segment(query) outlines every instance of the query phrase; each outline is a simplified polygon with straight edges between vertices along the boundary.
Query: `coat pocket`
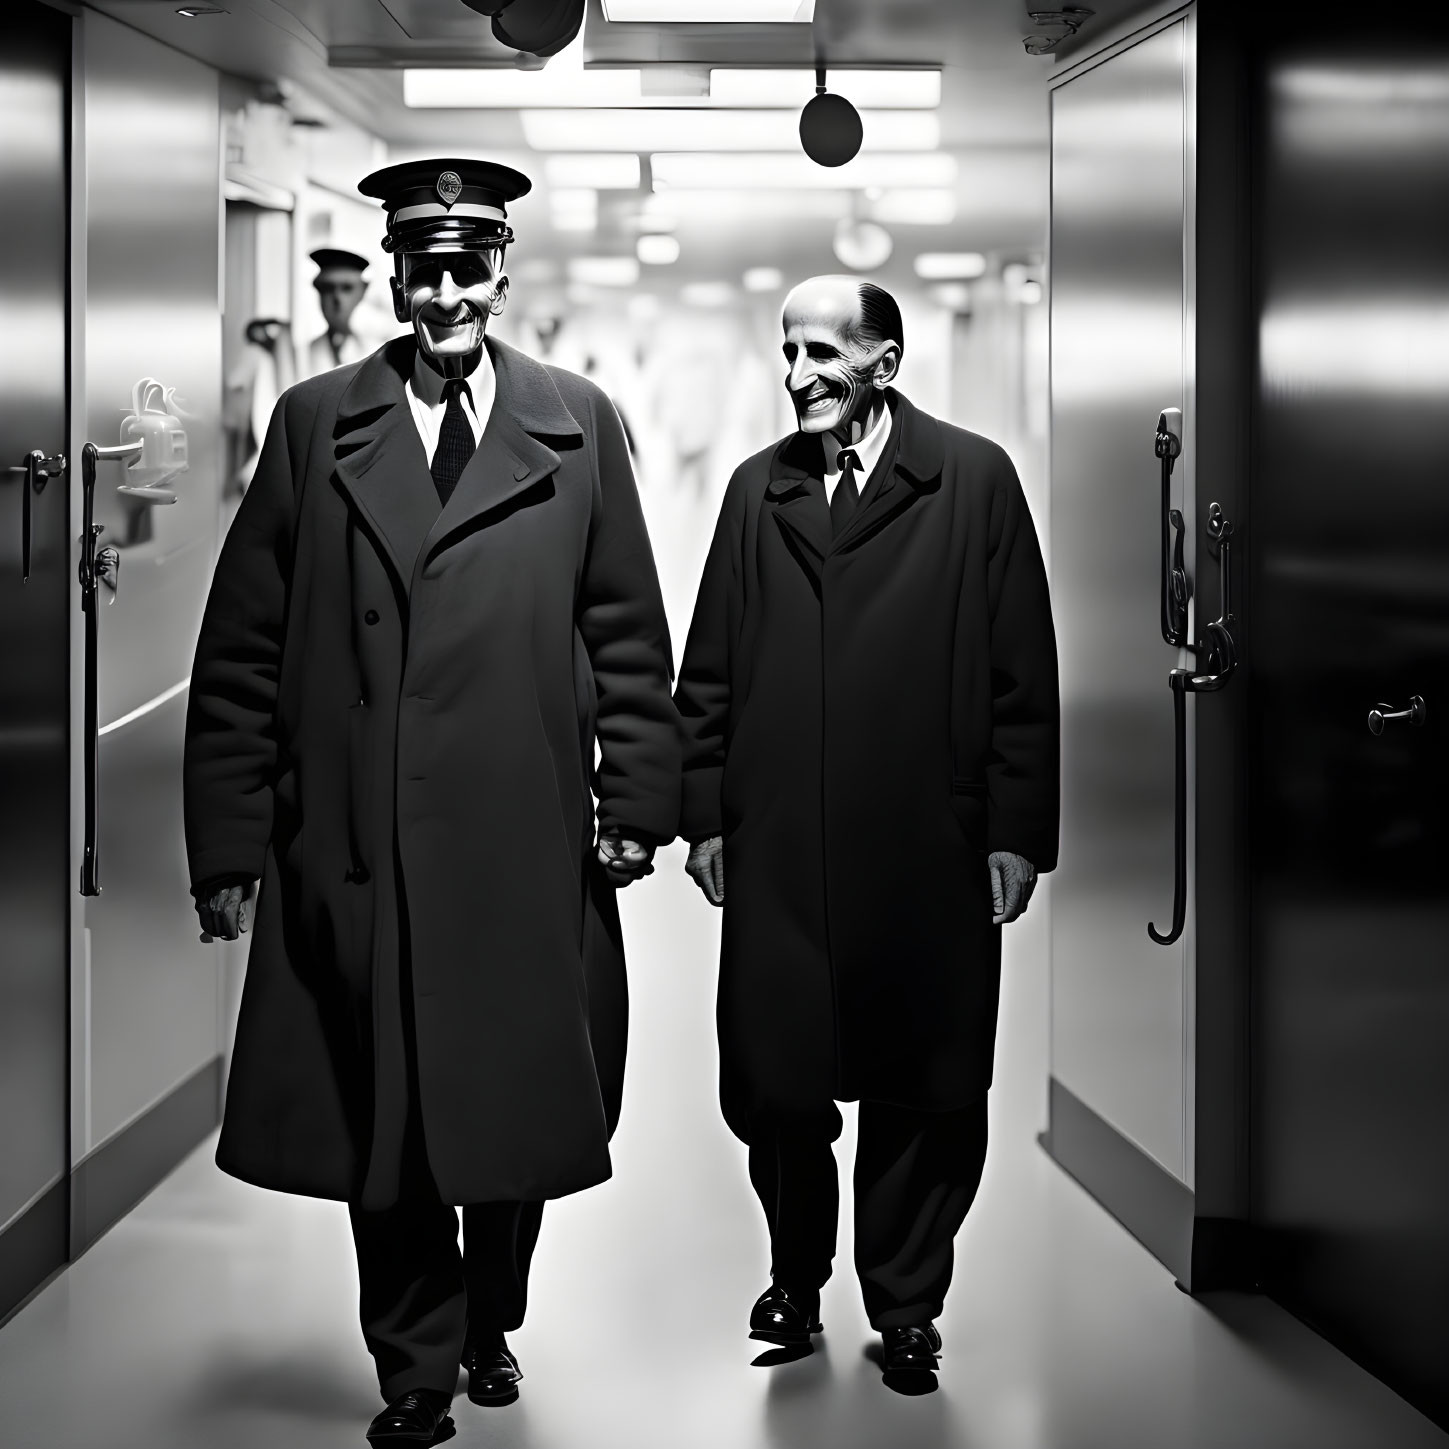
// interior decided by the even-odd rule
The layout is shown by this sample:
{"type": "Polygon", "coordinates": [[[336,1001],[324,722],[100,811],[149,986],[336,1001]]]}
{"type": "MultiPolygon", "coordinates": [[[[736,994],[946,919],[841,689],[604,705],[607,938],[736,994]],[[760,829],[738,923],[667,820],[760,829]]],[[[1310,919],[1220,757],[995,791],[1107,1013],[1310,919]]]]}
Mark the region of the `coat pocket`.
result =
{"type": "Polygon", "coordinates": [[[958,825],[968,845],[972,850],[985,853],[987,837],[987,787],[985,781],[976,778],[953,776],[951,783],[951,806],[958,825]]]}

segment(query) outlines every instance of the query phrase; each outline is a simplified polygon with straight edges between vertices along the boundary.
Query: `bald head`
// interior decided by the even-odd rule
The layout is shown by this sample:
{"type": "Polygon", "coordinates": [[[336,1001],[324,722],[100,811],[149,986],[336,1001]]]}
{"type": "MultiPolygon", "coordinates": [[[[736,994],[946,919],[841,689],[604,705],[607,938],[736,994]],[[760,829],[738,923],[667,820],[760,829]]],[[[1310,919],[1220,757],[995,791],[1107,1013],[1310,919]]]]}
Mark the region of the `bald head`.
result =
{"type": "Polygon", "coordinates": [[[849,275],[827,275],[803,281],[788,294],[783,308],[784,354],[791,368],[786,383],[802,431],[816,433],[833,432],[847,444],[859,438],[874,408],[882,403],[884,390],[897,375],[903,346],[899,309],[890,295],[878,287],[849,275]]]}

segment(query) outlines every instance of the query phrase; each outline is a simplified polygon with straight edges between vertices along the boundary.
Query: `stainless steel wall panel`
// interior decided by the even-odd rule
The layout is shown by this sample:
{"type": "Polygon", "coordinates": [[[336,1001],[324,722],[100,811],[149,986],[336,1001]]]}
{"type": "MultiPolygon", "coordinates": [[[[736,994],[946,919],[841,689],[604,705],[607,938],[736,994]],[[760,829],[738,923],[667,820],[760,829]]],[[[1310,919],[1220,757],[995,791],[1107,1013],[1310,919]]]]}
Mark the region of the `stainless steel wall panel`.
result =
{"type": "Polygon", "coordinates": [[[1391,18],[1365,15],[1358,30],[1272,39],[1261,76],[1262,162],[1258,188],[1259,372],[1252,592],[1256,682],[1253,718],[1253,1193],[1267,1289],[1446,1426],[1449,1422],[1449,1172],[1442,1143],[1449,1086],[1449,886],[1449,488],[1449,43],[1443,26],[1403,39],[1391,18]],[[1372,734],[1367,715],[1380,700],[1402,710],[1416,694],[1428,707],[1421,725],[1401,719],[1372,734]]]}
{"type": "MultiPolygon", "coordinates": [[[[68,857],[68,615],[72,582],[66,476],[49,479],[42,494],[31,492],[32,554],[30,582],[22,582],[22,507],[26,478],[6,472],[0,480],[0,1002],[0,1233],[50,1193],[67,1171],[67,969],[70,903],[68,857]]],[[[7,213],[0,244],[0,468],[16,467],[33,448],[49,454],[66,451],[69,19],[24,0],[6,11],[0,57],[0,189],[7,213]]],[[[56,1263],[25,1261],[0,1250],[0,1317],[56,1263]]],[[[51,1221],[42,1233],[24,1232],[10,1241],[29,1258],[57,1247],[51,1221]]]]}
{"type": "Polygon", "coordinates": [[[1174,478],[1174,503],[1193,518],[1187,270],[1189,21],[1173,23],[1064,83],[1052,92],[1051,352],[1053,592],[1058,623],[1063,707],[1063,839],[1052,899],[1052,1074],[1080,1100],[1180,1180],[1190,1180],[1185,1140],[1188,941],[1166,949],[1148,940],[1149,918],[1162,926],[1171,913],[1173,803],[1172,715],[1166,673],[1180,661],[1159,635],[1158,468],[1152,446],[1159,411],[1170,406],[1184,409],[1187,439],[1174,478]]]}
{"type": "Polygon", "coordinates": [[[102,464],[95,514],[123,555],[116,601],[100,607],[99,717],[103,728],[139,711],[146,712],[102,737],[100,756],[100,895],[84,903],[90,945],[76,971],[77,1040],[87,1044],[74,1074],[83,1110],[72,1154],[79,1161],[219,1054],[219,958],[200,944],[183,865],[180,766],[184,693],[148,710],[146,706],[186,679],[215,551],[222,481],[220,272],[221,180],[219,78],[216,72],[110,19],[88,12],[83,21],[83,124],[78,161],[84,168],[85,224],[83,410],[75,441],[115,442],[135,381],[150,374],[174,389],[185,415],[191,468],[177,480],[179,503],[151,508],[117,495],[118,465],[102,464]]]}

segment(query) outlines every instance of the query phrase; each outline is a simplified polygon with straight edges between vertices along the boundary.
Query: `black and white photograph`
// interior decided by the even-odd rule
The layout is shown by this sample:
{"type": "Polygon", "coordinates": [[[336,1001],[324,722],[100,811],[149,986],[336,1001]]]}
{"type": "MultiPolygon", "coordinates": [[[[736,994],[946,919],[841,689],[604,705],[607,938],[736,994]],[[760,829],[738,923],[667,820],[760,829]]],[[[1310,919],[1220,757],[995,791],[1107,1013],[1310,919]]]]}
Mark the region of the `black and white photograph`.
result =
{"type": "Polygon", "coordinates": [[[0,51],[0,1447],[36,1449],[1449,1449],[1449,21],[1431,8],[1159,0],[499,0],[7,0],[0,51]]]}

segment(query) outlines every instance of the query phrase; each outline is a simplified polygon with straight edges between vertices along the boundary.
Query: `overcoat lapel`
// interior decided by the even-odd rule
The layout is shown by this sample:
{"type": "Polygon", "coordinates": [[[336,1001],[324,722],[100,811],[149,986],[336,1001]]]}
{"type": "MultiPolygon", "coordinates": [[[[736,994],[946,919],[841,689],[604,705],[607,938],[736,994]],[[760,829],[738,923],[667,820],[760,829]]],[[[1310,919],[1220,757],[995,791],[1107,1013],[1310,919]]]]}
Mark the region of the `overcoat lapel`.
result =
{"type": "Polygon", "coordinates": [[[920,411],[892,388],[886,394],[894,419],[883,457],[884,467],[878,468],[852,517],[834,542],[834,548],[843,550],[858,547],[877,534],[924,493],[938,487],[944,459],[939,427],[935,420],[920,411]]]}
{"type": "Polygon", "coordinates": [[[335,466],[340,485],[377,540],[404,593],[409,591],[415,560],[438,514],[438,497],[422,442],[405,395],[405,380],[411,374],[416,344],[408,337],[389,342],[362,362],[341,399],[334,435],[335,466]]]}
{"type": "Polygon", "coordinates": [[[560,454],[541,439],[547,437],[565,447],[578,445],[583,433],[579,423],[567,409],[545,367],[512,348],[490,340],[486,344],[495,369],[496,389],[493,406],[482,436],[445,507],[435,517],[423,547],[423,561],[452,536],[523,493],[560,467],[560,454]]]}
{"type": "Polygon", "coordinates": [[[798,433],[786,439],[778,446],[770,463],[770,480],[766,490],[766,500],[796,557],[818,585],[824,560],[831,547],[831,522],[820,477],[820,447],[813,437],[798,433]]]}
{"type": "Polygon", "coordinates": [[[815,436],[797,433],[783,440],[772,457],[766,499],[800,562],[818,584],[826,557],[834,551],[856,548],[875,535],[913,503],[919,495],[938,488],[944,457],[939,425],[892,388],[886,393],[894,419],[882,461],[884,466],[877,467],[853,516],[838,536],[832,537],[831,519],[820,479],[822,448],[815,436]]]}

